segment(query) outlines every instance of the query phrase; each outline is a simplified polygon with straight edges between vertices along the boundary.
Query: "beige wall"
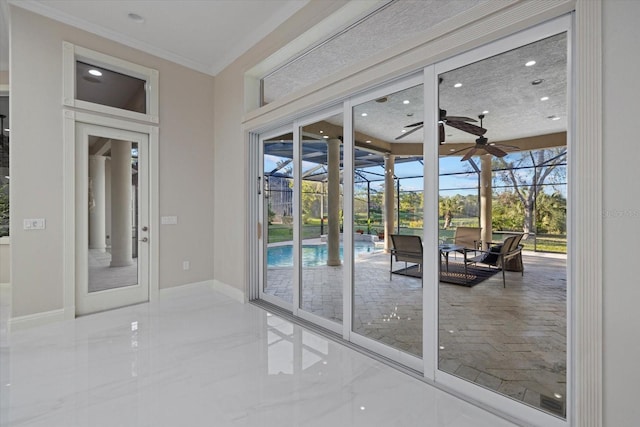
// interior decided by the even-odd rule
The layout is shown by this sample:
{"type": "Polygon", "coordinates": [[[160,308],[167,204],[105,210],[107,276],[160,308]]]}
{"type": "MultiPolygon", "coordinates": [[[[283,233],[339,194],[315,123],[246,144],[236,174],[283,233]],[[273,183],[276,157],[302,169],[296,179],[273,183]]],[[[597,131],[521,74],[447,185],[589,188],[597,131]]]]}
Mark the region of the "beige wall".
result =
{"type": "Polygon", "coordinates": [[[62,40],[159,70],[160,75],[160,166],[160,215],[177,215],[180,224],[160,226],[160,288],[213,279],[213,78],[147,54],[126,47],[15,7],[11,7],[12,76],[11,101],[12,114],[11,187],[11,237],[12,257],[13,317],[61,309],[63,305],[62,263],[63,239],[62,146],[62,40]],[[46,218],[46,229],[41,231],[23,231],[21,226],[23,218],[46,218]],[[182,271],[182,260],[191,261],[190,271],[182,271]]]}
{"type": "Polygon", "coordinates": [[[215,169],[216,173],[215,192],[215,230],[214,235],[215,253],[214,268],[216,280],[241,290],[245,291],[244,272],[246,268],[245,242],[247,198],[254,195],[246,195],[246,151],[245,136],[241,126],[244,112],[244,75],[246,71],[309,28],[309,22],[317,22],[343,5],[345,1],[313,0],[294,15],[283,25],[268,36],[215,77],[215,169]]]}
{"type": "Polygon", "coordinates": [[[604,319],[604,400],[605,426],[636,426],[640,421],[640,406],[637,401],[637,389],[640,384],[640,369],[637,364],[640,359],[640,309],[640,280],[638,276],[638,242],[640,238],[640,169],[638,165],[640,154],[638,119],[640,88],[638,73],[640,66],[640,28],[637,23],[640,16],[640,2],[633,0],[604,0],[603,5],[603,88],[604,94],[603,117],[603,137],[604,141],[603,164],[604,173],[603,200],[604,269],[603,273],[604,319]]]}
{"type": "Polygon", "coordinates": [[[0,85],[8,85],[9,83],[9,72],[7,71],[0,71],[0,85]]]}

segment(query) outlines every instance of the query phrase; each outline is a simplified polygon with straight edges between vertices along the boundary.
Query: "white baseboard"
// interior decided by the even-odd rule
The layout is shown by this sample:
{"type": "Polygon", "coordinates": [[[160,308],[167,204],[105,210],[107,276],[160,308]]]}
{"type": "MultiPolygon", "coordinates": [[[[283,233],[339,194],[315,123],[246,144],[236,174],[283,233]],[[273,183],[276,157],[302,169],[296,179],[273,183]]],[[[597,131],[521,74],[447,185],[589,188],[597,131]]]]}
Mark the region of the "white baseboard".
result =
{"type": "Polygon", "coordinates": [[[15,331],[22,330],[50,323],[68,319],[64,309],[58,309],[45,312],[36,313],[23,316],[13,317],[8,320],[8,327],[10,331],[15,331]]]}
{"type": "Polygon", "coordinates": [[[244,292],[232,286],[216,280],[208,280],[206,281],[196,282],[160,289],[161,295],[170,294],[177,291],[184,290],[188,287],[200,287],[198,286],[208,287],[238,302],[245,303],[245,296],[244,292]]]}
{"type": "Polygon", "coordinates": [[[241,290],[237,288],[222,282],[214,279],[213,281],[212,288],[217,291],[241,303],[246,303],[245,297],[245,293],[241,290]]]}

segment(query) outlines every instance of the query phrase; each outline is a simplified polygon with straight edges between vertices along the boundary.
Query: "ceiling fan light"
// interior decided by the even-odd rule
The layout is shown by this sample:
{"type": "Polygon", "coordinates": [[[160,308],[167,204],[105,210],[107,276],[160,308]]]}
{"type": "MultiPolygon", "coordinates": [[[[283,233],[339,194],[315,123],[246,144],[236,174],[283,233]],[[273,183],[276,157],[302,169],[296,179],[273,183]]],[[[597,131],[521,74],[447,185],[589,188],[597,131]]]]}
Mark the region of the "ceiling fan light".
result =
{"type": "Polygon", "coordinates": [[[408,105],[406,104],[410,104],[410,101],[409,100],[405,100],[404,99],[403,104],[408,105]]]}
{"type": "Polygon", "coordinates": [[[541,97],[540,100],[541,101],[545,101],[549,100],[549,97],[547,96],[543,96],[545,97],[541,97]]]}
{"type": "Polygon", "coordinates": [[[458,88],[462,86],[462,83],[456,83],[455,85],[454,83],[454,88],[458,88]]]}
{"type": "Polygon", "coordinates": [[[490,112],[488,110],[484,110],[483,112],[482,110],[482,114],[487,114],[490,112]]]}
{"type": "Polygon", "coordinates": [[[526,61],[525,66],[528,67],[532,66],[536,64],[536,61],[535,60],[531,60],[527,62],[526,61]]]}
{"type": "Polygon", "coordinates": [[[90,74],[98,77],[102,76],[102,72],[96,69],[91,69],[87,72],[90,74]]]}

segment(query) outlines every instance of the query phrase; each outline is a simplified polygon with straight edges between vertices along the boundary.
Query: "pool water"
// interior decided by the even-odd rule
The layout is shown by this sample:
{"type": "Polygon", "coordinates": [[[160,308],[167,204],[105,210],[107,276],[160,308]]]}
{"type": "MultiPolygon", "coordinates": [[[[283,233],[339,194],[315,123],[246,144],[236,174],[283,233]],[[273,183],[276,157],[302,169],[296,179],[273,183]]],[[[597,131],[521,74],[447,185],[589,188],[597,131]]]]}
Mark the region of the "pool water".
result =
{"type": "MultiPolygon", "coordinates": [[[[267,247],[267,267],[293,267],[293,245],[282,245],[280,246],[267,247]]],[[[328,248],[326,244],[318,245],[302,245],[302,261],[303,267],[308,267],[326,265],[328,253],[328,248]]],[[[354,251],[356,257],[364,254],[380,252],[383,249],[375,248],[373,244],[361,242],[354,242],[354,251]]],[[[343,247],[340,245],[340,259],[344,262],[343,247]]]]}

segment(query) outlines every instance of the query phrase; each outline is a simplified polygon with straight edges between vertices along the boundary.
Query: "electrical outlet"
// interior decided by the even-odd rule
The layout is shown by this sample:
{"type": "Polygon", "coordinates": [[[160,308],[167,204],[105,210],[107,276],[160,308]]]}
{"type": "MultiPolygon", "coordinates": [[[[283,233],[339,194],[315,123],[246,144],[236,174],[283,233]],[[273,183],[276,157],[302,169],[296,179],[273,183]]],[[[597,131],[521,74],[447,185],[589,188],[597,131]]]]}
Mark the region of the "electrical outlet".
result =
{"type": "Polygon", "coordinates": [[[190,268],[190,261],[183,261],[183,270],[189,270],[190,268]]]}

